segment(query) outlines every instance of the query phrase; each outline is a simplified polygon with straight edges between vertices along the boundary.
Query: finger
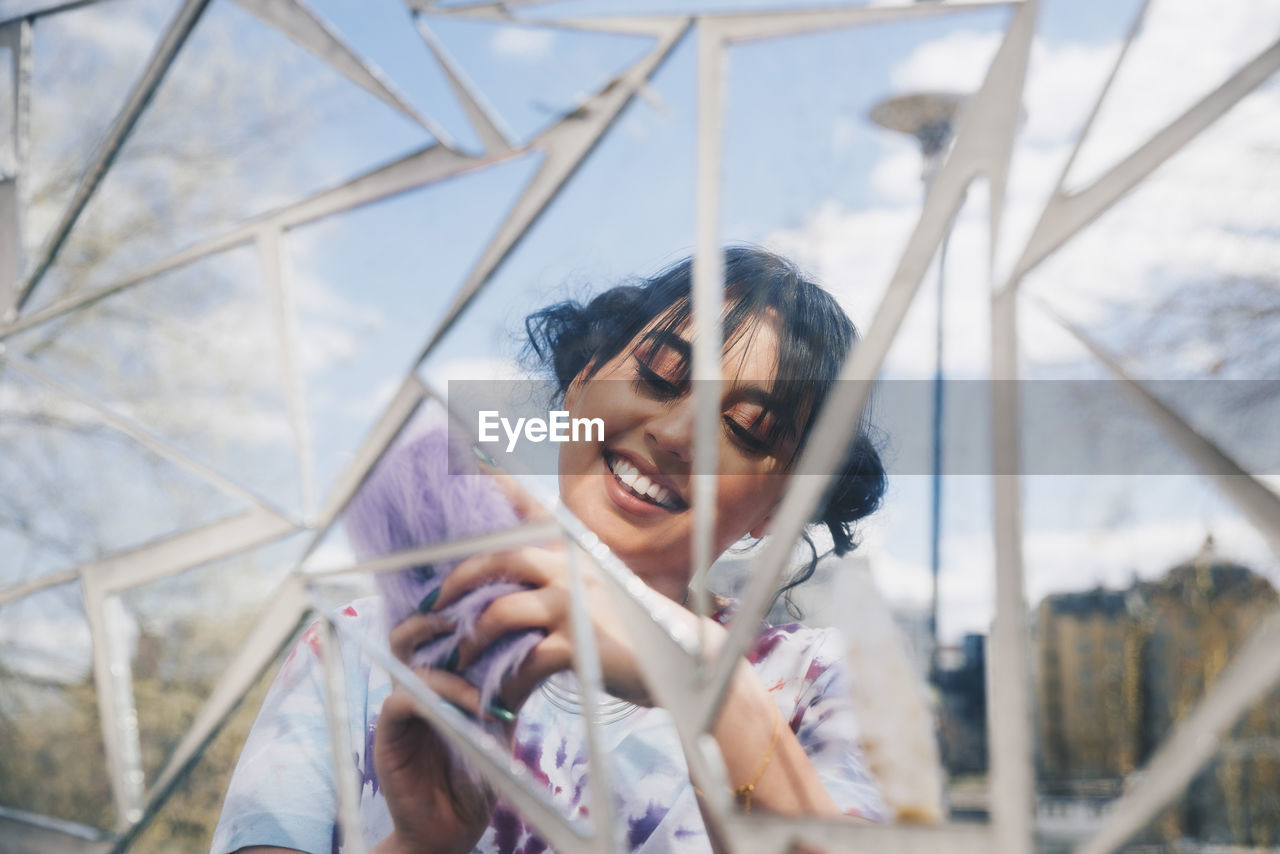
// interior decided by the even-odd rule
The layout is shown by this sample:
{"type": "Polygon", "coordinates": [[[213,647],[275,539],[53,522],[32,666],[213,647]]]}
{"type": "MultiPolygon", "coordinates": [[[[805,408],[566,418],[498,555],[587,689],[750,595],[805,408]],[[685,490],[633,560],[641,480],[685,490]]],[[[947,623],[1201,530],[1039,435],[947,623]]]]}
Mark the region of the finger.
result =
{"type": "Polygon", "coordinates": [[[480,696],[479,690],[460,675],[437,669],[426,669],[423,678],[424,683],[435,693],[465,714],[478,717],[480,696]]]}
{"type": "Polygon", "coordinates": [[[446,577],[441,585],[440,592],[431,610],[439,611],[451,604],[468,592],[488,582],[501,580],[527,584],[537,587],[545,586],[554,577],[549,560],[554,560],[554,556],[545,550],[534,548],[523,548],[474,556],[461,562],[446,577]]]}
{"type": "Polygon", "coordinates": [[[553,591],[543,587],[506,594],[494,600],[484,611],[475,623],[475,633],[460,642],[457,670],[465,670],[486,649],[505,635],[521,630],[538,628],[549,629],[561,622],[563,615],[563,598],[553,591]]]}
{"type": "Polygon", "coordinates": [[[456,628],[456,621],[439,614],[431,613],[424,614],[416,613],[411,615],[392,629],[389,638],[390,648],[397,659],[407,664],[413,652],[427,642],[456,628]]]}
{"type": "Polygon", "coordinates": [[[441,670],[430,670],[424,679],[428,686],[442,698],[463,713],[473,718],[486,721],[496,721],[502,724],[508,738],[513,733],[515,718],[507,706],[503,705],[500,698],[496,698],[497,706],[492,703],[487,707],[480,706],[482,697],[478,688],[460,676],[441,670]]]}
{"type": "Polygon", "coordinates": [[[537,686],[548,677],[555,673],[571,668],[573,661],[573,649],[568,637],[560,633],[553,633],[542,640],[530,653],[517,669],[503,684],[498,695],[508,709],[519,710],[537,686]]]}

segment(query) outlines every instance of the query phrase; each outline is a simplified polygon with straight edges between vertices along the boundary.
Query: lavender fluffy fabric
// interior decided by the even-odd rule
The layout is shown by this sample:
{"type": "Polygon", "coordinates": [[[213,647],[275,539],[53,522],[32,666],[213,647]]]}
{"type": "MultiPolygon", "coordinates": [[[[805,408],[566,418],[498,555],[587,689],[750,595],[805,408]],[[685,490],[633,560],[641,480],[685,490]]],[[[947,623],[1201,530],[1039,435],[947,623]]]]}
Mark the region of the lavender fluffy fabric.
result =
{"type": "MultiPolygon", "coordinates": [[[[519,520],[499,486],[490,478],[478,473],[471,449],[450,444],[445,427],[439,427],[393,449],[383,459],[349,506],[343,521],[357,554],[364,559],[454,539],[480,535],[514,527],[519,520]]],[[[416,650],[410,664],[442,667],[464,638],[473,637],[477,620],[488,605],[502,595],[525,589],[525,585],[501,580],[481,586],[439,612],[455,621],[458,628],[416,650]]],[[[504,679],[516,670],[545,634],[542,630],[529,630],[508,634],[488,647],[461,675],[480,689],[482,706],[489,706],[504,679]]],[[[416,612],[424,597],[436,590],[460,560],[377,575],[388,621],[388,631],[416,612]]]]}

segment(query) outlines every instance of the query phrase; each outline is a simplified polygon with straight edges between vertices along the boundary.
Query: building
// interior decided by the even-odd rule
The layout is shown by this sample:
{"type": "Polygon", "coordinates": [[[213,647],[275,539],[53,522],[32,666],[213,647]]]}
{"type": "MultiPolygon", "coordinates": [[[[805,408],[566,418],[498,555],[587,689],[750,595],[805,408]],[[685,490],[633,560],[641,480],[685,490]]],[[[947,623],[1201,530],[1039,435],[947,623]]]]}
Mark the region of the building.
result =
{"type": "Polygon", "coordinates": [[[934,679],[938,694],[939,710],[938,716],[939,738],[944,765],[952,776],[981,775],[988,770],[985,636],[980,634],[966,634],[958,646],[940,648],[934,679]]]}
{"type": "MultiPolygon", "coordinates": [[[[1156,582],[1136,582],[1124,591],[1102,589],[1047,597],[1036,610],[1035,679],[1041,791],[1050,798],[1105,799],[1118,795],[1128,778],[1149,760],[1174,726],[1196,705],[1252,631],[1276,607],[1280,598],[1270,583],[1247,568],[1215,559],[1211,539],[1197,559],[1174,568],[1156,582]]],[[[1223,845],[1275,846],[1280,840],[1280,690],[1274,690],[1242,718],[1177,804],[1166,810],[1144,836],[1149,843],[1188,839],[1223,845]]]]}

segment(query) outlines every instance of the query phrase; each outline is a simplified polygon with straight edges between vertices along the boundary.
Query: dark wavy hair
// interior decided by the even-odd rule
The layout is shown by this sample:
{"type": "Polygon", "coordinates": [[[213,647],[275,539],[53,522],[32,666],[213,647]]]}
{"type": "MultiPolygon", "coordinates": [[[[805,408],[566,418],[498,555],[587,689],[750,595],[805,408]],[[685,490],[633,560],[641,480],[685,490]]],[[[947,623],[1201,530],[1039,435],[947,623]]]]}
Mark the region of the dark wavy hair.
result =
{"type": "MultiPolygon", "coordinates": [[[[743,335],[749,335],[765,315],[776,317],[780,353],[773,395],[781,411],[796,413],[794,425],[774,419],[775,431],[797,430],[796,451],[786,466],[793,465],[857,335],[854,325],[832,296],[807,278],[787,259],[757,247],[735,246],[724,250],[725,309],[722,329],[726,350],[743,335]]],[[[558,402],[580,374],[587,378],[625,349],[652,323],[654,332],[675,332],[691,320],[692,258],[687,258],[648,278],[616,286],[586,301],[567,300],[544,308],[526,317],[525,360],[552,373],[558,402]]],[[[870,406],[866,409],[832,486],[811,524],[826,526],[832,538],[834,555],[844,555],[857,547],[855,524],[879,508],[887,487],[887,476],[875,444],[870,419],[870,406]]],[[[813,557],[781,589],[793,614],[798,614],[788,592],[814,575],[820,556],[807,530],[803,536],[813,557]]]]}

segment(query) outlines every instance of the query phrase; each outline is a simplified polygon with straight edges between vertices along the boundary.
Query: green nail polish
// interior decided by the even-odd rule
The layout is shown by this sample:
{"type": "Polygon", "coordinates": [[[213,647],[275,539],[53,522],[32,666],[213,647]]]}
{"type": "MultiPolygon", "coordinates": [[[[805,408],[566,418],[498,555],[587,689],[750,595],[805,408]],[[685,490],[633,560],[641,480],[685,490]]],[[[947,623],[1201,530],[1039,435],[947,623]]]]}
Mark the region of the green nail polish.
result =
{"type": "Polygon", "coordinates": [[[497,461],[484,450],[474,443],[471,447],[474,454],[479,461],[484,464],[493,467],[497,467],[497,461]]]}
{"type": "Polygon", "coordinates": [[[418,612],[422,613],[426,613],[430,611],[439,597],[442,588],[438,587],[423,598],[417,607],[418,612]]]}
{"type": "Polygon", "coordinates": [[[488,705],[486,711],[493,717],[506,723],[513,723],[516,719],[516,715],[505,707],[500,701],[495,700],[488,705]]]}

